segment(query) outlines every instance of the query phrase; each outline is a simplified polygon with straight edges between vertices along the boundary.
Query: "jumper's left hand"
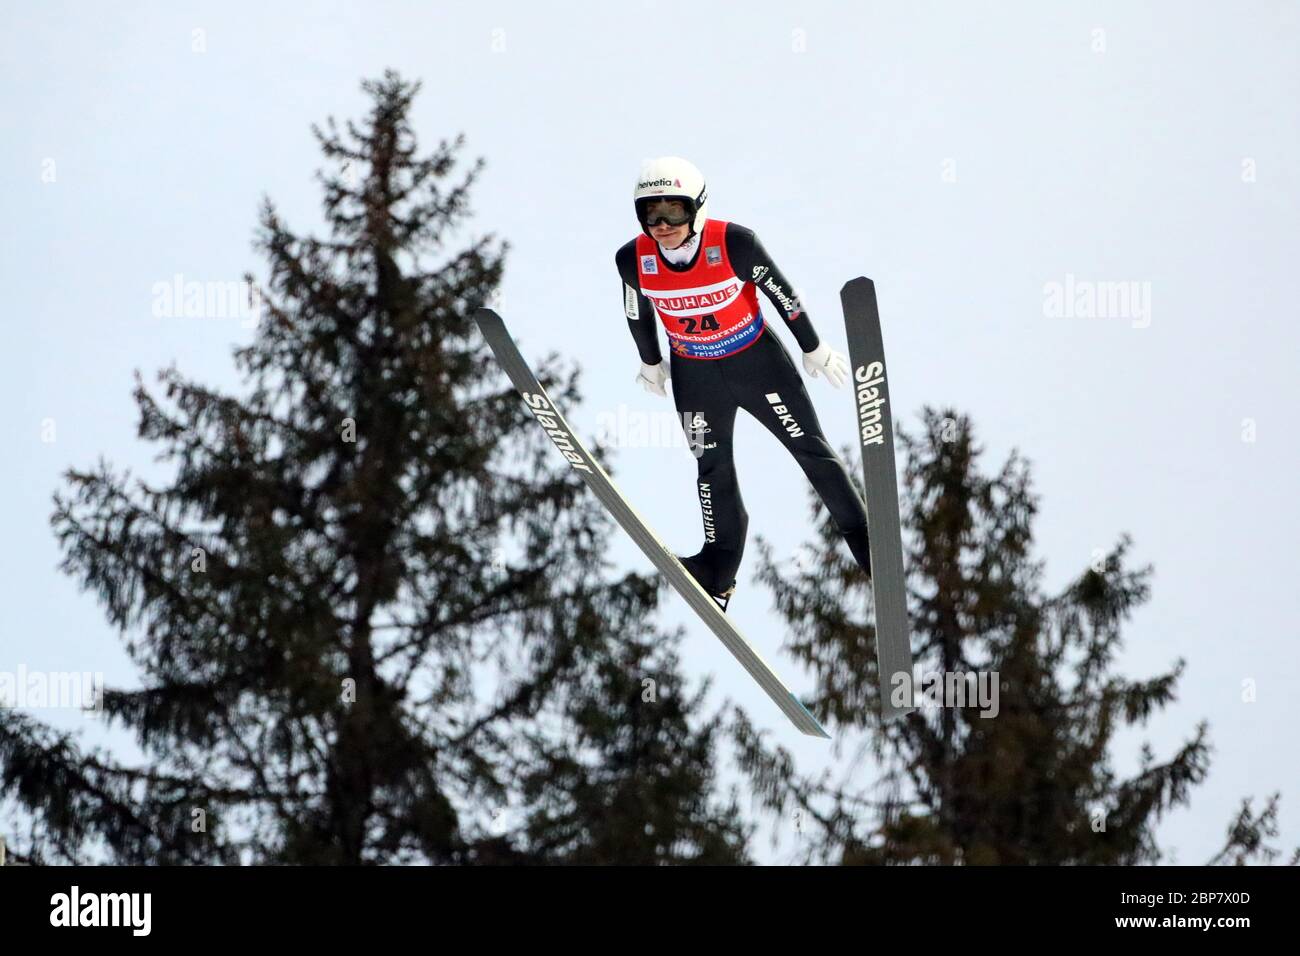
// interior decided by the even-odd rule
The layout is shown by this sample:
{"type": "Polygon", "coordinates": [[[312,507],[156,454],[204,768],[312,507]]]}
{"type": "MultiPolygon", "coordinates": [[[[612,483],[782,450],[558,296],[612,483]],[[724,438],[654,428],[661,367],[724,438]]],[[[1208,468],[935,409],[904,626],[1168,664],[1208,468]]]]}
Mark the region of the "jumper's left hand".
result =
{"type": "Polygon", "coordinates": [[[833,387],[839,389],[848,377],[848,363],[846,357],[823,341],[815,350],[803,354],[803,364],[807,373],[814,378],[823,373],[833,387]]]}

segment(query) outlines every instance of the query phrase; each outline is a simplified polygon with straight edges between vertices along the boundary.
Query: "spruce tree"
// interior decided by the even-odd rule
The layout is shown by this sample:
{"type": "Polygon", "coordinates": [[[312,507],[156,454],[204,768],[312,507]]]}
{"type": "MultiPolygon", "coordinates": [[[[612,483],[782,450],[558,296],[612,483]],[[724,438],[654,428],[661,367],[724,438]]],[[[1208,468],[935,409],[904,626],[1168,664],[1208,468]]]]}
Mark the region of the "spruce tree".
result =
{"type": "MultiPolygon", "coordinates": [[[[461,137],[420,154],[409,116],[418,87],[391,72],[363,85],[373,104],[365,121],[313,128],[327,163],[319,177],[328,234],[322,238],[294,234],[268,199],[261,212],[258,246],[269,262],[262,317],[252,342],[233,354],[244,390],[230,395],[164,369],[157,392],[136,379],[140,438],[156,446],[168,478],[147,483],[107,464],[68,472],[51,516],[68,572],[102,603],[139,673],[138,687],[110,689],[102,702],[108,720],[132,733],[147,758],[132,765],[11,711],[0,721],[0,780],[22,809],[22,835],[11,826],[10,854],[32,862],[366,864],[404,862],[743,862],[748,833],[717,789],[713,760],[720,728],[682,678],[670,636],[654,630],[658,579],[613,571],[604,551],[613,524],[539,430],[477,334],[471,316],[498,288],[507,248],[490,234],[455,247],[483,161],[463,167],[461,137]]],[[[542,382],[564,408],[579,403],[578,376],[551,357],[539,365],[542,382]]]]}
{"type": "MultiPolygon", "coordinates": [[[[770,748],[741,713],[733,723],[741,758],[762,806],[794,826],[799,859],[846,864],[1138,864],[1162,860],[1154,830],[1163,813],[1188,802],[1193,788],[1205,778],[1211,754],[1203,721],[1172,754],[1159,758],[1144,744],[1138,773],[1124,778],[1111,767],[1110,747],[1118,730],[1140,724],[1174,700],[1183,660],[1156,676],[1130,680],[1114,670],[1124,625],[1150,595],[1151,568],[1131,566],[1127,536],[1056,594],[1043,593],[1041,562],[1033,557],[1032,523],[1038,506],[1027,462],[1014,453],[993,475],[983,472],[971,422],[959,414],[926,409],[919,436],[899,435],[905,463],[901,504],[908,541],[909,599],[918,693],[930,690],[927,674],[999,674],[997,716],[984,716],[973,692],[954,706],[926,707],[887,725],[880,719],[870,588],[840,547],[829,517],[821,512],[812,560],[793,573],[763,543],[758,577],[773,590],[777,612],[789,628],[791,652],[810,667],[818,683],[811,709],[825,717],[847,760],[821,775],[800,774],[786,751],[770,748]]],[[[1257,816],[1244,809],[1217,860],[1259,858],[1276,804],[1257,816]]]]}

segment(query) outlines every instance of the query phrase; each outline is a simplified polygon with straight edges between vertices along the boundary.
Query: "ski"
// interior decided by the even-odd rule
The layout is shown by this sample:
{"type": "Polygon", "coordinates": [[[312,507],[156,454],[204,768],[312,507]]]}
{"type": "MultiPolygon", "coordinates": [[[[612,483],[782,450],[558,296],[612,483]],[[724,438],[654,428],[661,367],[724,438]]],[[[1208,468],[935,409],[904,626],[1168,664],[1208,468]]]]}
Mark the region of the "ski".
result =
{"type": "Polygon", "coordinates": [[[554,406],[523,357],[500,316],[489,308],[480,308],[474,318],[491,350],[544,431],[622,528],[791,721],[805,735],[828,738],[826,731],[753,647],[628,502],[593,456],[588,452],[558,410],[554,406]]]}
{"type": "Polygon", "coordinates": [[[882,335],[874,283],[864,276],[847,281],[841,291],[862,455],[872,574],[878,666],[883,720],[894,719],[914,711],[912,654],[910,644],[892,419],[882,335]],[[908,677],[901,687],[895,687],[896,674],[908,677]]]}

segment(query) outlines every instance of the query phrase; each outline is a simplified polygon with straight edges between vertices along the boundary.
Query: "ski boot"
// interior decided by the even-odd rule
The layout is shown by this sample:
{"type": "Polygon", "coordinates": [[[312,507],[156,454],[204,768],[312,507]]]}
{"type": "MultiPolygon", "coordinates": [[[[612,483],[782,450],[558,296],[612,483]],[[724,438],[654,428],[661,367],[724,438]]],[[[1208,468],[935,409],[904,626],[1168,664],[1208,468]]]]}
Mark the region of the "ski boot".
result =
{"type": "Polygon", "coordinates": [[[734,574],[726,581],[720,581],[718,573],[713,563],[704,559],[702,553],[687,557],[678,557],[678,559],[691,575],[719,606],[724,614],[735,591],[736,581],[734,574]]]}

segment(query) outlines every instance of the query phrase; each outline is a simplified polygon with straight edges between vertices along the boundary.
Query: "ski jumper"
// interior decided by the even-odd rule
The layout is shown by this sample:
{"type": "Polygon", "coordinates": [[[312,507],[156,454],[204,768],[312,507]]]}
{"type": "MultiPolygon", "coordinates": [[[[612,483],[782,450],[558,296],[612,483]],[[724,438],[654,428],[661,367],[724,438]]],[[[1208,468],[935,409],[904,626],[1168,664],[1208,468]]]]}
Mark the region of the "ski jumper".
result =
{"type": "Polygon", "coordinates": [[[768,330],[757,299],[759,287],[771,299],[804,352],[818,347],[818,337],[790,286],[752,231],[734,223],[707,219],[692,260],[680,266],[666,260],[654,240],[643,233],[620,248],[615,258],[622,282],[626,318],[643,363],[653,365],[663,360],[653,317],[657,316],[668,334],[673,397],[698,465],[697,489],[703,519],[705,544],[693,561],[712,572],[714,588],[702,580],[706,589],[718,594],[734,583],[744,550],[749,520],[735,475],[733,433],[737,410],[742,408],[764,425],[792,454],[812,484],[860,565],[869,573],[866,510],[838,457],[825,439],[802,378],[784,345],[768,330]]]}

